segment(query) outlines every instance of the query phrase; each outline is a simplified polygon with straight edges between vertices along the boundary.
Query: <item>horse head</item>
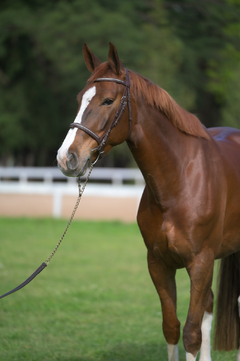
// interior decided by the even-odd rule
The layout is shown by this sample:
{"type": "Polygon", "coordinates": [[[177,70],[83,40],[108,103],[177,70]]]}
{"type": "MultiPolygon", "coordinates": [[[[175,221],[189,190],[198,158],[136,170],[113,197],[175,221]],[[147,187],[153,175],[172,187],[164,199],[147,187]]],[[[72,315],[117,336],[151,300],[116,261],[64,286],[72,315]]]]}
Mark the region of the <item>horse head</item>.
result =
{"type": "Polygon", "coordinates": [[[114,146],[123,142],[128,138],[130,127],[127,122],[131,120],[130,87],[130,82],[128,72],[123,66],[118,56],[117,50],[114,45],[110,43],[108,58],[107,62],[103,63],[93,54],[86,44],[84,44],[83,52],[86,65],[89,70],[92,74],[85,87],[77,96],[78,104],[78,111],[76,117],[69,130],[57,155],[58,166],[65,175],[72,176],[80,176],[84,174],[90,164],[97,161],[101,154],[106,154],[114,146]],[[128,103],[128,113],[125,109],[128,103]]]}

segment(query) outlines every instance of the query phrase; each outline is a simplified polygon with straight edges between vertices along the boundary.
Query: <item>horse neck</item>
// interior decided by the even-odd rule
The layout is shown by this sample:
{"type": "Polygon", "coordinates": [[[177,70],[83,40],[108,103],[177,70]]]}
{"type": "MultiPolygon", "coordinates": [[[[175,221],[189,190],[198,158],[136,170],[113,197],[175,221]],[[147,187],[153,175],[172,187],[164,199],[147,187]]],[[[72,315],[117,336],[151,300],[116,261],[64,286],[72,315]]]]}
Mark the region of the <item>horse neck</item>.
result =
{"type": "Polygon", "coordinates": [[[166,198],[166,195],[173,196],[178,192],[181,186],[181,182],[184,181],[183,169],[189,161],[192,151],[194,151],[194,142],[197,142],[197,138],[187,135],[175,127],[166,117],[162,112],[152,107],[140,104],[135,107],[135,114],[132,131],[131,138],[128,144],[131,151],[142,173],[147,184],[161,199],[166,198]]]}

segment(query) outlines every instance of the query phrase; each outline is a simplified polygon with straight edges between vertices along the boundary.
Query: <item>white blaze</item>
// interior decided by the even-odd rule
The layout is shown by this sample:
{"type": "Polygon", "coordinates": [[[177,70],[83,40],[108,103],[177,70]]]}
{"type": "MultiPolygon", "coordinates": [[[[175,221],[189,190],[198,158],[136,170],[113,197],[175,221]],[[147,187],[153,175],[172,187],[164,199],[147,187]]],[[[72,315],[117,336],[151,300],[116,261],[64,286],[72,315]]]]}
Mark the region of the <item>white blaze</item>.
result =
{"type": "MultiPolygon", "coordinates": [[[[60,161],[65,159],[67,158],[68,150],[74,141],[77,132],[77,128],[74,128],[69,130],[62,144],[62,145],[58,151],[58,153],[57,157],[60,161]]],[[[83,114],[94,96],[95,96],[96,92],[96,87],[94,86],[90,88],[89,88],[84,94],[82,98],[80,109],[74,121],[74,123],[81,123],[83,114]]]]}

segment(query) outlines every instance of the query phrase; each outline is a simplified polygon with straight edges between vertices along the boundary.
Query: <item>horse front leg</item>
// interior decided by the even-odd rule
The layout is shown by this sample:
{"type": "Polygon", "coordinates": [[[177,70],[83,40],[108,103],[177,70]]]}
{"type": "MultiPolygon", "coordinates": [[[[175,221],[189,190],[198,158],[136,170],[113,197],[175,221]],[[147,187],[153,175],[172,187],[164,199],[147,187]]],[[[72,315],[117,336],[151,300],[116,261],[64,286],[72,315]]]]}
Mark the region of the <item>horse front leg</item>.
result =
{"type": "Polygon", "coordinates": [[[202,322],[201,330],[202,334],[202,341],[200,357],[199,361],[211,361],[211,329],[213,317],[213,293],[211,289],[208,299],[206,310],[205,310],[202,322]]]}
{"type": "MultiPolygon", "coordinates": [[[[197,255],[187,268],[191,282],[191,292],[189,309],[187,319],[183,331],[183,340],[185,349],[187,353],[186,358],[187,361],[195,361],[198,352],[202,344],[202,330],[204,337],[204,342],[207,335],[210,336],[210,332],[209,325],[211,325],[211,312],[206,313],[207,312],[209,299],[211,305],[211,288],[213,273],[214,257],[210,250],[197,255]],[[203,316],[205,311],[205,317],[203,316]]],[[[210,344],[205,347],[201,359],[203,361],[211,361],[210,352],[210,344]]]]}
{"type": "Polygon", "coordinates": [[[171,269],[162,264],[158,262],[151,252],[148,252],[148,266],[150,274],[161,301],[163,322],[162,324],[163,330],[164,335],[167,342],[168,354],[168,361],[179,361],[178,350],[178,343],[180,336],[180,323],[177,318],[176,311],[176,290],[175,275],[176,271],[175,269],[171,269]]]}

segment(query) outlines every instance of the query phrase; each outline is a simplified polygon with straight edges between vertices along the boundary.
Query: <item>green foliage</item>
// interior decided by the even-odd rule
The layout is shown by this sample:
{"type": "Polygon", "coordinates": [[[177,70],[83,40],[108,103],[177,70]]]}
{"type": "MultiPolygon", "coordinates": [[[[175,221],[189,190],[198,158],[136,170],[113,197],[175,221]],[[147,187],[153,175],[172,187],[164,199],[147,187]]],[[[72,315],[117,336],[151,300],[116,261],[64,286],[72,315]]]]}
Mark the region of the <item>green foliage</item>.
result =
{"type": "MultiPolygon", "coordinates": [[[[89,74],[85,66],[82,54],[82,46],[85,41],[103,62],[107,59],[109,40],[114,43],[125,66],[148,77],[165,89],[185,108],[198,114],[202,122],[207,126],[226,124],[240,126],[238,115],[239,109],[237,80],[239,72],[240,48],[240,31],[239,27],[240,5],[238,0],[204,1],[191,0],[175,1],[154,0],[150,2],[146,0],[91,0],[91,7],[88,0],[55,1],[35,0],[2,0],[0,6],[0,163],[6,163],[13,157],[13,164],[50,165],[54,163],[56,151],[61,143],[76,113],[77,105],[75,100],[78,93],[84,86],[89,74]]],[[[126,164],[130,163],[128,151],[123,147],[104,161],[106,165],[116,165],[121,152],[126,164]]]]}
{"type": "MultiPolygon", "coordinates": [[[[240,5],[238,1],[232,1],[224,0],[215,2],[207,0],[200,1],[190,0],[176,2],[166,1],[166,6],[169,6],[170,17],[178,35],[182,40],[184,44],[184,64],[182,68],[182,76],[195,94],[195,109],[201,120],[205,125],[210,126],[228,125],[228,121],[225,115],[228,111],[227,102],[228,91],[231,88],[231,93],[235,99],[237,90],[232,88],[230,84],[235,75],[235,71],[237,64],[239,64],[240,47],[239,38],[240,34],[238,30],[239,25],[240,5]]],[[[236,119],[235,126],[240,128],[240,122],[236,119]]]]}

